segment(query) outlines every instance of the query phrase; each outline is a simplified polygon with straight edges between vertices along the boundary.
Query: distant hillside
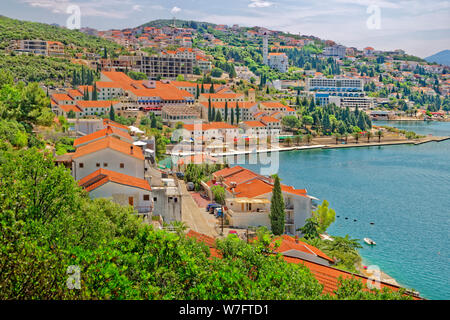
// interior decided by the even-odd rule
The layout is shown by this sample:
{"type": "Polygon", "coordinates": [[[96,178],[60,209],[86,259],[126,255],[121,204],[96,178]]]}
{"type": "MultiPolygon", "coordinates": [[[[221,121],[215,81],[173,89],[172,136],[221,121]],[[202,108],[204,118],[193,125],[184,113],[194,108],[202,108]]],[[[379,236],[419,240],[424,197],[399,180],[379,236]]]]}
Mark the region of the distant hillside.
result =
{"type": "Polygon", "coordinates": [[[445,65],[450,66],[450,50],[444,50],[437,53],[426,58],[424,59],[427,61],[431,63],[436,63],[445,65]]]}
{"type": "Polygon", "coordinates": [[[115,49],[121,48],[118,44],[101,38],[100,37],[90,36],[78,31],[62,28],[57,26],[40,23],[24,21],[9,18],[4,16],[0,16],[0,49],[4,49],[9,45],[11,40],[30,39],[37,39],[49,41],[59,41],[66,45],[69,44],[73,44],[78,47],[91,49],[92,52],[100,52],[102,47],[106,47],[110,53],[115,49]]]}
{"type": "MultiPolygon", "coordinates": [[[[199,27],[207,28],[209,26],[214,27],[217,25],[216,24],[205,22],[181,20],[176,19],[175,22],[176,26],[179,27],[193,28],[196,29],[199,27]]],[[[138,27],[152,27],[159,28],[167,26],[172,26],[173,24],[173,19],[157,19],[159,20],[154,20],[146,23],[138,27]]]]}

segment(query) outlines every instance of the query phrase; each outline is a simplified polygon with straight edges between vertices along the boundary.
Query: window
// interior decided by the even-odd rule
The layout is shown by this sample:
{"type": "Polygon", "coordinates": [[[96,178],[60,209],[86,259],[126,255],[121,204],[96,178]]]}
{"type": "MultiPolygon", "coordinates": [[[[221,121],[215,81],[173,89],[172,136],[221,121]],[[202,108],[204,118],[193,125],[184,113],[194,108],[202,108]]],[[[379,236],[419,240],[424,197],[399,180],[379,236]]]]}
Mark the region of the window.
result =
{"type": "Polygon", "coordinates": [[[148,194],[144,194],[146,195],[143,195],[143,200],[145,201],[149,201],[150,199],[148,194]]]}
{"type": "Polygon", "coordinates": [[[84,168],[84,163],[79,163],[79,168],[84,168]]]}
{"type": "Polygon", "coordinates": [[[96,167],[100,167],[100,163],[96,163],[96,167]]]}
{"type": "Polygon", "coordinates": [[[156,202],[157,200],[156,196],[155,198],[154,196],[153,201],[156,202]]]}
{"type": "Polygon", "coordinates": [[[103,166],[106,167],[109,165],[107,163],[103,163],[103,166]]]}
{"type": "Polygon", "coordinates": [[[124,163],[120,163],[120,168],[124,168],[124,163]]]}

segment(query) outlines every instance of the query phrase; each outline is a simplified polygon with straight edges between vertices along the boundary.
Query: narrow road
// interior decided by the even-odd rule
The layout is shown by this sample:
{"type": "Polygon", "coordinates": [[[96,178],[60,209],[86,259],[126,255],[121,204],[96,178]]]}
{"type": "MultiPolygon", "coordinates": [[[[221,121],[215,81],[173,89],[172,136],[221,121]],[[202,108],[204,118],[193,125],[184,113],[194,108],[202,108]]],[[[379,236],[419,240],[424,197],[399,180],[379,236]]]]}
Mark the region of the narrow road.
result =
{"type": "Polygon", "coordinates": [[[210,236],[215,237],[219,236],[215,229],[215,218],[211,215],[204,211],[204,209],[199,208],[187,190],[185,182],[179,179],[180,190],[182,195],[182,221],[186,223],[189,228],[197,232],[205,234],[210,236]]]}

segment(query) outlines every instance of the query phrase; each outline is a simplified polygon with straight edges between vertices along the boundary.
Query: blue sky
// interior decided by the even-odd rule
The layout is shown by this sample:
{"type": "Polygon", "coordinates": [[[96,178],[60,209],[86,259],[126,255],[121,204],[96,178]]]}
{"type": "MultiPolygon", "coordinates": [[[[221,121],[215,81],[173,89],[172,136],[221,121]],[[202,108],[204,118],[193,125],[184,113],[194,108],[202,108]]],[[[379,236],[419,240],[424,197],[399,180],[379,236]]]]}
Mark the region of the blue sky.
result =
{"type": "Polygon", "coordinates": [[[81,26],[102,29],[133,27],[154,19],[176,17],[182,19],[204,21],[230,25],[235,23],[244,26],[262,26],[272,29],[317,36],[324,39],[330,39],[347,46],[362,48],[369,46],[382,50],[403,49],[408,53],[424,57],[445,49],[450,49],[450,1],[438,0],[317,0],[304,1],[299,0],[129,0],[2,0],[0,4],[0,14],[20,19],[65,25],[69,15],[66,11],[67,7],[73,4],[79,5],[81,12],[81,26]],[[368,29],[367,21],[374,11],[366,12],[371,4],[379,8],[380,18],[380,29],[368,29]]]}

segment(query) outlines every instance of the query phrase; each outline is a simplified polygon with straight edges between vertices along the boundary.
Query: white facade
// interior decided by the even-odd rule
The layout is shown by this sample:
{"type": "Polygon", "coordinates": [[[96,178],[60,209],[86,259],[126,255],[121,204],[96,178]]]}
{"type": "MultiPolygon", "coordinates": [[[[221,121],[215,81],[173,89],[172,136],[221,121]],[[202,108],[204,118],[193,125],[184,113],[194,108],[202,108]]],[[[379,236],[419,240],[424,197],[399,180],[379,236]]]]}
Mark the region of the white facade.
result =
{"type": "Polygon", "coordinates": [[[146,190],[136,187],[121,184],[110,181],[90,191],[89,194],[90,198],[112,198],[113,201],[123,206],[132,205],[139,213],[144,212],[150,212],[153,205],[152,195],[150,190],[146,190]]]}
{"type": "Polygon", "coordinates": [[[73,159],[72,166],[72,174],[75,180],[79,180],[99,169],[102,168],[139,178],[144,179],[144,161],[130,155],[108,148],[100,150],[73,159]]]}

